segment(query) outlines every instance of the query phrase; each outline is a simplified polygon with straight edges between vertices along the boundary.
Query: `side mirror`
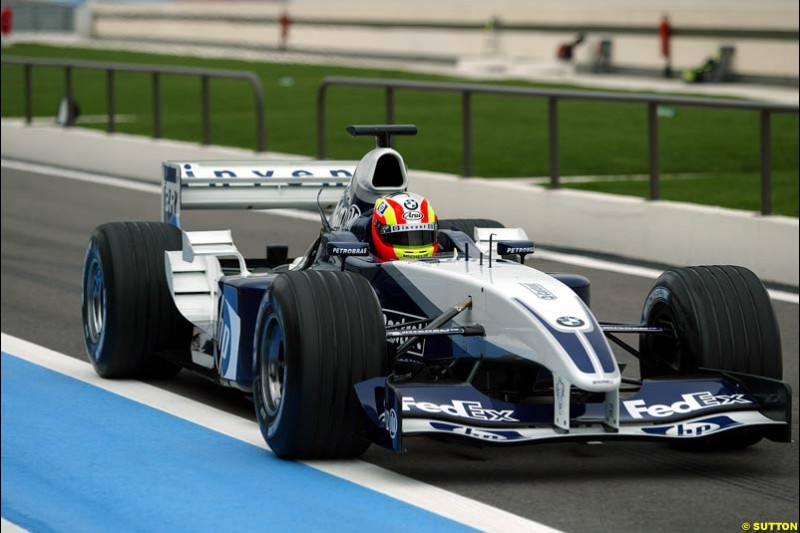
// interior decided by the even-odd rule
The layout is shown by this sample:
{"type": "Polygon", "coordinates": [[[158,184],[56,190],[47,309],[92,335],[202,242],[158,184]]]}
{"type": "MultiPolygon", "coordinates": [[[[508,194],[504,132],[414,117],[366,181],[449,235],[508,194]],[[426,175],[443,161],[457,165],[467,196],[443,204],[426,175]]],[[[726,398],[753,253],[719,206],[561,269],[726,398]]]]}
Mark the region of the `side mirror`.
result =
{"type": "Polygon", "coordinates": [[[505,240],[503,241],[498,241],[497,246],[497,253],[502,256],[509,255],[518,255],[520,263],[524,263],[525,255],[532,254],[535,252],[535,245],[533,241],[527,240],[505,240]]]}
{"type": "Polygon", "coordinates": [[[368,256],[370,252],[368,243],[356,242],[328,242],[326,246],[327,255],[341,258],[341,269],[344,270],[345,262],[346,258],[352,256],[357,256],[364,257],[368,256]]]}

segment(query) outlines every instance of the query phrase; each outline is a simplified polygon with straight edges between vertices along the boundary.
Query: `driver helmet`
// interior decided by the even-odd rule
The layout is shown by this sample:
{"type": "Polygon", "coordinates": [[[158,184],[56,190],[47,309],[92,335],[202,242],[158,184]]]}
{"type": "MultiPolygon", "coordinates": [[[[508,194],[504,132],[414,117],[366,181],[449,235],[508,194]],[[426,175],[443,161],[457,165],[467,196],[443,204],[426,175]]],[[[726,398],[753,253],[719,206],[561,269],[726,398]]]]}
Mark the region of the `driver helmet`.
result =
{"type": "Polygon", "coordinates": [[[415,193],[401,192],[378,198],[373,211],[371,229],[374,255],[380,260],[387,261],[398,259],[411,259],[432,257],[438,249],[437,239],[438,221],[434,210],[426,198],[415,193]]]}

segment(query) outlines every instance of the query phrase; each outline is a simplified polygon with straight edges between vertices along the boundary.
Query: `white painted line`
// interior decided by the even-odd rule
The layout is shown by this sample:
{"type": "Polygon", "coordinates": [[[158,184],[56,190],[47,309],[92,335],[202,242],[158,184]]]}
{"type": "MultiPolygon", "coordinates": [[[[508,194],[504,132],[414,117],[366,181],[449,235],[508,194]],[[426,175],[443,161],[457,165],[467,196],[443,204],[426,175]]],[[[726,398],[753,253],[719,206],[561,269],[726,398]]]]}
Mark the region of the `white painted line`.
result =
{"type": "Polygon", "coordinates": [[[0,518],[0,533],[27,533],[29,531],[11,522],[4,518],[0,518]]]}
{"type": "Polygon", "coordinates": [[[599,259],[586,256],[543,250],[537,250],[534,255],[529,257],[544,259],[545,260],[589,268],[614,272],[634,276],[655,279],[663,272],[660,270],[599,259]]]}
{"type": "MultiPolygon", "coordinates": [[[[264,449],[268,449],[255,422],[225,412],[216,408],[142,382],[125,380],[104,380],[95,373],[90,364],[10,335],[2,333],[0,339],[2,351],[30,362],[175,416],[228,436],[264,449]]],[[[360,460],[341,461],[309,461],[304,464],[326,473],[349,481],[479,530],[502,532],[556,532],[557,530],[491,506],[412,479],[360,460]]]]}
{"type": "MultiPolygon", "coordinates": [[[[612,272],[651,279],[656,279],[662,272],[661,270],[615,262],[574,254],[567,254],[558,252],[543,250],[537,250],[533,258],[537,258],[577,266],[612,272]]],[[[773,300],[796,304],[800,304],[800,295],[786,291],[772,289],[768,289],[768,293],[773,300]]]]}
{"type": "Polygon", "coordinates": [[[2,158],[0,161],[2,167],[20,171],[35,173],[51,177],[61,178],[101,185],[111,186],[141,192],[160,194],[161,188],[159,185],[123,178],[97,174],[83,171],[79,171],[46,165],[13,160],[2,158]]]}
{"type": "MultiPolygon", "coordinates": [[[[129,179],[71,170],[52,166],[13,160],[2,158],[0,164],[4,167],[16,170],[36,173],[54,177],[69,179],[85,182],[157,194],[161,193],[161,186],[129,179]]],[[[556,262],[651,279],[655,279],[662,273],[660,270],[599,259],[581,255],[556,252],[544,250],[538,250],[534,257],[556,262]]],[[[292,209],[259,210],[262,213],[314,222],[319,222],[319,215],[312,212],[292,209]]],[[[800,304],[800,295],[786,291],[770,289],[768,291],[772,299],[779,301],[796,304],[800,304]]]]}

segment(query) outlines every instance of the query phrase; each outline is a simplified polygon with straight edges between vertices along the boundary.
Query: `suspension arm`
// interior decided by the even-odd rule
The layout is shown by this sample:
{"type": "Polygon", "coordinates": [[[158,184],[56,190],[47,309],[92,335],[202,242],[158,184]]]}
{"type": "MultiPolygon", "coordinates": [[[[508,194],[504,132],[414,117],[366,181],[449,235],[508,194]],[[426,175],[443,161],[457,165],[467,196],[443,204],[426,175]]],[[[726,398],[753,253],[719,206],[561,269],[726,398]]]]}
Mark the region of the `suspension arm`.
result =
{"type": "MultiPolygon", "coordinates": [[[[472,304],[472,296],[468,297],[445,311],[440,315],[432,320],[425,329],[428,330],[436,330],[465,310],[471,308],[472,304]]],[[[397,355],[402,354],[416,344],[420,336],[419,332],[424,330],[418,330],[414,332],[414,336],[408,338],[397,350],[397,355]]]]}
{"type": "Polygon", "coordinates": [[[415,338],[424,337],[457,335],[466,336],[485,336],[485,331],[482,325],[471,325],[467,326],[461,326],[445,328],[406,329],[399,330],[395,329],[386,332],[386,340],[400,338],[405,338],[412,334],[415,338]]]}

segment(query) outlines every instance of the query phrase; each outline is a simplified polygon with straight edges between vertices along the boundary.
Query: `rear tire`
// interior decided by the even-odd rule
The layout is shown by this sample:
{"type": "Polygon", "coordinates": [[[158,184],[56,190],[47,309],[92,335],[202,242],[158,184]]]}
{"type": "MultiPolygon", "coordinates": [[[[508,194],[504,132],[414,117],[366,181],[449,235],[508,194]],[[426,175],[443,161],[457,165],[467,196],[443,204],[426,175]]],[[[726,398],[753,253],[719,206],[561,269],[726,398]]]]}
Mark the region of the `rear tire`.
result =
{"type": "Polygon", "coordinates": [[[84,338],[89,359],[98,375],[107,378],[161,378],[174,376],[181,368],[161,357],[170,354],[188,359],[192,330],[191,324],[181,315],[175,306],[166,281],[164,251],[181,249],[181,231],[170,224],[125,222],[100,225],[93,233],[86,253],[83,276],[82,307],[84,338]]]}
{"type": "MultiPolygon", "coordinates": [[[[650,326],[665,326],[673,330],[673,335],[644,335],[640,337],[640,372],[643,379],[660,376],[695,375],[703,368],[751,374],[776,379],[782,379],[782,355],[780,333],[768,293],[758,277],[750,270],[737,266],[701,266],[680,268],[664,272],[658,279],[648,296],[643,309],[642,321],[650,326]]],[[[699,441],[689,441],[680,447],[695,449],[729,449],[749,446],[761,440],[761,435],[739,435],[732,438],[723,434],[699,441]]]]}
{"type": "Polygon", "coordinates": [[[355,383],[387,374],[387,349],[382,311],[374,291],[365,278],[353,273],[305,270],[278,275],[266,294],[260,310],[256,328],[253,391],[257,418],[263,437],[276,455],[289,459],[326,459],[359,457],[371,444],[359,434],[365,419],[354,388],[355,383]]]}

